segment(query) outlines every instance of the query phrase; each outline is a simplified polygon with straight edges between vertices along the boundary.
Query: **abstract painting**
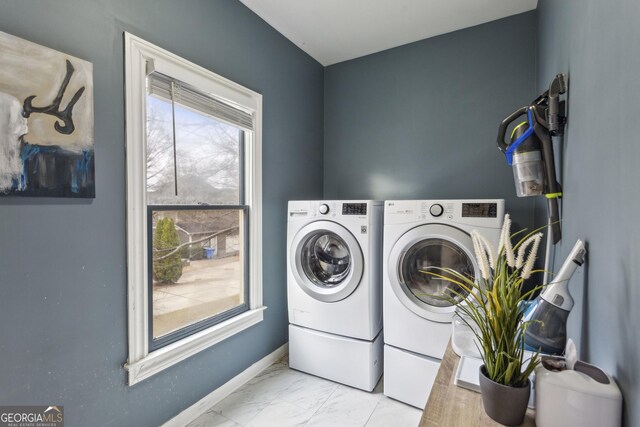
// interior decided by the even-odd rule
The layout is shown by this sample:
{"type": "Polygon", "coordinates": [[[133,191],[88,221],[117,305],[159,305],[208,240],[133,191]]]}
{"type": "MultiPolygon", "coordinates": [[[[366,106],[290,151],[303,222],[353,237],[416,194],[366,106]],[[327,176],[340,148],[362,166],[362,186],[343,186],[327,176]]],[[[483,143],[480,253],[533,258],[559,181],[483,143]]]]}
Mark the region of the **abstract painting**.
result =
{"type": "Polygon", "coordinates": [[[93,107],[93,68],[91,63],[5,33],[0,32],[0,196],[24,196],[95,198],[93,107]]]}

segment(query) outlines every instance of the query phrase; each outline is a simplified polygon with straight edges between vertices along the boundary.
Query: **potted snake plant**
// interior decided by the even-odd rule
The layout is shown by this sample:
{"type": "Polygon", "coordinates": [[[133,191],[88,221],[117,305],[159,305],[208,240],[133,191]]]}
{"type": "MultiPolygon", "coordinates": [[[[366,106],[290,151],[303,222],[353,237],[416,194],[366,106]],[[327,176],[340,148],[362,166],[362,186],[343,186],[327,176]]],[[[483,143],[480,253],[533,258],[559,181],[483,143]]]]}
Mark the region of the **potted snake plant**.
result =
{"type": "MultiPolygon", "coordinates": [[[[476,231],[471,233],[475,253],[481,276],[478,281],[449,268],[430,267],[422,272],[456,284],[462,291],[451,289],[441,297],[456,304],[462,319],[476,335],[483,364],[479,376],[484,409],[488,416],[503,425],[520,425],[524,420],[530,393],[529,376],[540,362],[539,353],[526,357],[524,347],[524,335],[529,322],[523,320],[522,301],[529,299],[541,286],[526,292],[522,289],[524,281],[539,270],[534,270],[535,259],[543,235],[537,230],[526,235],[513,246],[510,233],[511,221],[507,213],[504,219],[499,245],[497,250],[490,245],[487,239],[476,231]]],[[[523,234],[524,230],[513,235],[523,234]]]]}

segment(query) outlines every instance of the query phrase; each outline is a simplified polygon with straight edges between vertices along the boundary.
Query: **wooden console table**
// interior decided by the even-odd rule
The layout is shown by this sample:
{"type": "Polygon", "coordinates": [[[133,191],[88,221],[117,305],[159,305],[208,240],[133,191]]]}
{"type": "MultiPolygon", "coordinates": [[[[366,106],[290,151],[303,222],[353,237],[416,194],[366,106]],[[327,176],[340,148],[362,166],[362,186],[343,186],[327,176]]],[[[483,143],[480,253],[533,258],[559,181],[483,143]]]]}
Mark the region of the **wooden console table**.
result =
{"type": "MultiPolygon", "coordinates": [[[[449,343],[438,372],[429,398],[422,415],[419,427],[473,427],[498,426],[502,425],[490,419],[486,414],[483,407],[480,393],[459,387],[454,384],[454,379],[460,357],[454,353],[449,343]]],[[[529,427],[535,427],[535,420],[534,411],[529,408],[522,426],[529,427]]]]}

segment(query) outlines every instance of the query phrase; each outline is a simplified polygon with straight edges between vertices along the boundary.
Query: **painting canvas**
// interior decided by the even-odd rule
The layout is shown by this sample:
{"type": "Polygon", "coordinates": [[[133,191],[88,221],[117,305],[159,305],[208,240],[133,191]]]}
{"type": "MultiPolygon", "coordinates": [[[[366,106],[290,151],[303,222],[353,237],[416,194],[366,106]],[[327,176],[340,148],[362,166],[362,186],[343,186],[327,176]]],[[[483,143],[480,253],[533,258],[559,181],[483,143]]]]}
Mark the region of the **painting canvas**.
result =
{"type": "Polygon", "coordinates": [[[0,196],[78,197],[83,198],[95,198],[94,165],[93,96],[93,68],[91,63],[5,33],[0,32],[0,196]]]}

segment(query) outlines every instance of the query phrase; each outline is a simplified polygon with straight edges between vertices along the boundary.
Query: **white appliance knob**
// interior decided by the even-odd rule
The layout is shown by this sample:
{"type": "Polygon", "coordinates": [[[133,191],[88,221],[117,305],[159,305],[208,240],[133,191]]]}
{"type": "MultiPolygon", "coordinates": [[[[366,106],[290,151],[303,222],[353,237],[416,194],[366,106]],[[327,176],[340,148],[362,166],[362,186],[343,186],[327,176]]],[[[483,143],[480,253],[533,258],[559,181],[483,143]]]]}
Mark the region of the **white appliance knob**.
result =
{"type": "Polygon", "coordinates": [[[439,204],[435,204],[431,206],[429,210],[430,214],[434,217],[438,217],[442,215],[444,211],[443,206],[439,204]]]}
{"type": "Polygon", "coordinates": [[[319,208],[319,213],[324,215],[328,213],[330,209],[328,205],[326,204],[321,204],[319,208]]]}

